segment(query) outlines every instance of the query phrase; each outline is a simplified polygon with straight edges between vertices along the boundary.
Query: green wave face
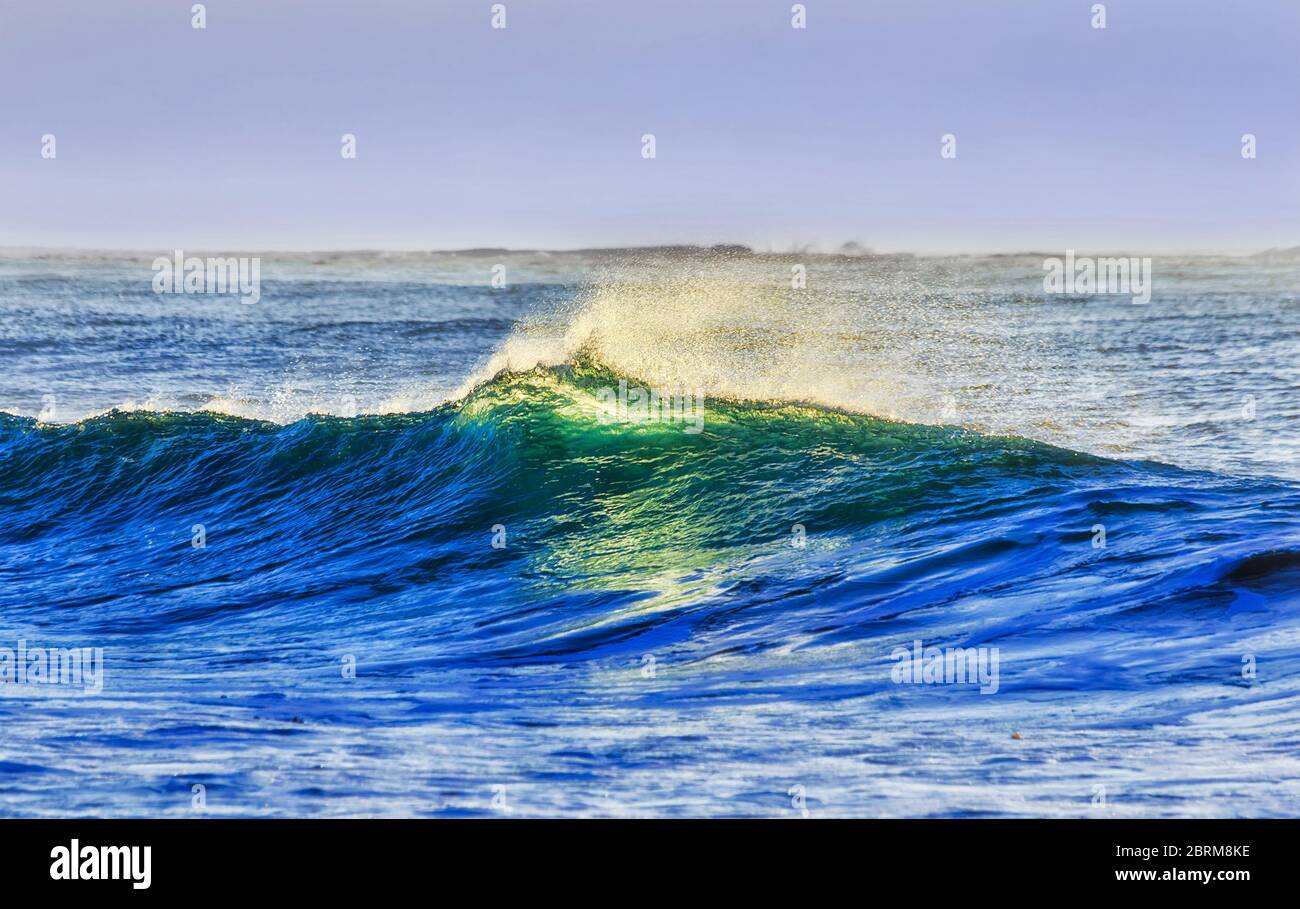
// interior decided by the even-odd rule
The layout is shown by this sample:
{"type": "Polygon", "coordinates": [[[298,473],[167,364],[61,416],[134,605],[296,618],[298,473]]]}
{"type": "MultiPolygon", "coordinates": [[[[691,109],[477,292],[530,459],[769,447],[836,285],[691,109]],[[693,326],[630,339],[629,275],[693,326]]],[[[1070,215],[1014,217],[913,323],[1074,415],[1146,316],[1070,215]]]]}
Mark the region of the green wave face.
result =
{"type": "Polygon", "coordinates": [[[610,404],[622,384],[635,388],[637,383],[587,360],[496,377],[452,408],[460,425],[490,432],[513,469],[500,499],[532,552],[537,578],[561,584],[647,586],[665,593],[684,577],[686,590],[701,571],[728,568],[753,559],[825,556],[846,541],[861,542],[864,529],[877,534],[900,533],[1022,494],[1035,486],[1043,489],[1075,472],[1115,469],[1111,462],[1022,439],[984,436],[957,428],[920,426],[799,404],[704,400],[701,423],[612,419],[610,404]]]}
{"type": "Polygon", "coordinates": [[[418,503],[429,499],[431,528],[418,530],[458,546],[501,524],[508,535],[510,558],[522,558],[521,579],[539,596],[570,590],[635,590],[667,605],[772,571],[796,580],[810,573],[850,570],[874,550],[896,549],[910,535],[976,534],[969,525],[999,508],[1049,496],[1078,477],[1122,473],[1122,465],[1023,439],[986,436],[958,428],[915,425],[804,404],[703,399],[668,421],[614,411],[619,394],[635,399],[638,382],[586,357],[561,366],[500,374],[459,401],[423,414],[309,418],[285,426],[213,414],[116,413],[70,425],[45,427],[22,417],[5,420],[6,451],[28,465],[0,482],[0,494],[53,496],[70,487],[88,507],[111,503],[130,514],[148,509],[162,477],[179,508],[198,493],[228,500],[222,510],[249,511],[243,490],[256,490],[256,505],[287,512],[316,495],[352,529],[372,521],[377,535],[398,535],[418,503]]]}

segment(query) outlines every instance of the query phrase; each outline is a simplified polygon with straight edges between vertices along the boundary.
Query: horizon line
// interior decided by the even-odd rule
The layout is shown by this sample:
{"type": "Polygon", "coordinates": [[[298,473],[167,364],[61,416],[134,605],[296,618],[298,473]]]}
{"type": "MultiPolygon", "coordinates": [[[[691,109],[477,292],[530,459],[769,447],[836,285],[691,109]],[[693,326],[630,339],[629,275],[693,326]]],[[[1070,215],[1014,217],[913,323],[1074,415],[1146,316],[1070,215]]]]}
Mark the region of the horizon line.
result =
{"type": "MultiPolygon", "coordinates": [[[[292,257],[319,256],[398,256],[536,254],[557,255],[678,254],[729,256],[772,256],[783,257],[804,255],[847,258],[1008,258],[1039,256],[1083,249],[1091,255],[1131,255],[1132,249],[1093,250],[1086,248],[962,251],[877,250],[860,244],[847,243],[835,250],[820,249],[811,244],[803,248],[780,250],[757,250],[745,244],[731,243],[698,244],[684,243],[559,248],[482,246],[454,248],[336,247],[261,249],[251,248],[228,250],[223,255],[249,254],[292,257]]],[[[159,247],[24,246],[0,245],[0,257],[15,258],[24,255],[72,256],[77,255],[157,257],[159,247]]],[[[1189,249],[1148,251],[1147,255],[1198,257],[1259,257],[1275,254],[1300,256],[1300,244],[1293,246],[1277,246],[1260,249],[1189,249]]],[[[216,247],[201,245],[190,248],[199,252],[216,254],[216,247]]],[[[172,246],[170,251],[185,248],[172,246]]]]}

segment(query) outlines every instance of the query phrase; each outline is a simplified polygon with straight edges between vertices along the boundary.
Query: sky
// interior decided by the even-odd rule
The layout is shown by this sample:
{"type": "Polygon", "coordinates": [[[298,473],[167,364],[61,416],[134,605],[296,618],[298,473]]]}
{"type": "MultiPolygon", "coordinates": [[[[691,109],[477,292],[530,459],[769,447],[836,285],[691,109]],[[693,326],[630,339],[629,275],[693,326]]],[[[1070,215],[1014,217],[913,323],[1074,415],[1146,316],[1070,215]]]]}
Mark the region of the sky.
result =
{"type": "Polygon", "coordinates": [[[1105,4],[1106,28],[1094,28],[1093,0],[806,0],[806,29],[793,29],[787,0],[504,0],[506,28],[494,29],[488,0],[210,0],[204,29],[192,28],[191,0],[0,0],[0,246],[167,250],[562,248],[683,243],[743,243],[758,249],[835,248],[849,240],[880,251],[953,252],[1034,250],[1245,251],[1300,244],[1300,3],[1292,0],[1117,0],[1105,4]],[[1244,133],[1256,136],[1257,158],[1241,157],[1244,133]],[[356,158],[341,156],[343,134],[356,136],[356,158]],[[941,156],[942,136],[956,136],[956,158],[941,156]],[[55,136],[55,158],[41,157],[44,135],[55,136]],[[655,158],[643,158],[643,135],[655,136],[655,158]]]}

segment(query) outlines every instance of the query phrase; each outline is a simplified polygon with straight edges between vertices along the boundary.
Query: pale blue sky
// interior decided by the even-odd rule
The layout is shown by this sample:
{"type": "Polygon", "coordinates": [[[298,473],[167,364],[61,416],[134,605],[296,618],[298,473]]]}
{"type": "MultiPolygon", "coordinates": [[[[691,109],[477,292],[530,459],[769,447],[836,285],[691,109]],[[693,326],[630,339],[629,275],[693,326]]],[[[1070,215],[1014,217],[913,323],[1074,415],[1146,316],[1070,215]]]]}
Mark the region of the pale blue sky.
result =
{"type": "Polygon", "coordinates": [[[761,248],[857,241],[881,250],[1144,249],[1252,249],[1300,243],[1300,4],[1293,0],[1113,0],[1104,31],[1090,27],[1092,0],[808,0],[808,28],[793,30],[786,0],[505,0],[509,27],[493,31],[486,0],[210,0],[203,32],[190,28],[190,0],[0,0],[0,245],[231,249],[536,247],[739,241],[761,248]],[[340,158],[341,134],[358,136],[358,159],[340,158]],[[940,136],[957,135],[957,160],[940,158],[940,136]],[[1258,136],[1257,160],[1239,155],[1244,132],[1258,136]],[[658,158],[641,158],[640,136],[656,134],[658,158]],[[58,158],[41,159],[40,137],[55,134],[58,158]]]}

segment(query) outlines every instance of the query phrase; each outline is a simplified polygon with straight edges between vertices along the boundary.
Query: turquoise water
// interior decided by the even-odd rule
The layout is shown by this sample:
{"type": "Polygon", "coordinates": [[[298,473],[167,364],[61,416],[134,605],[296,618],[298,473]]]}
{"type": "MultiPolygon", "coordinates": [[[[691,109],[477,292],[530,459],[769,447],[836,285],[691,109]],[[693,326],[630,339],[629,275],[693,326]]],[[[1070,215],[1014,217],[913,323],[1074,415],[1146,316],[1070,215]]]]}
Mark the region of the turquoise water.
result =
{"type": "Polygon", "coordinates": [[[0,410],[0,647],[102,647],[103,686],[3,685],[0,808],[4,814],[217,815],[1279,815],[1300,809],[1300,542],[1296,444],[1297,268],[1252,260],[1157,260],[1153,302],[1044,296],[1038,259],[941,260],[812,258],[807,289],[790,290],[788,258],[488,254],[266,259],[261,303],[153,295],[147,258],[11,259],[0,264],[0,410]],[[898,684],[899,647],[997,652],[996,684],[898,684]],[[619,385],[701,395],[701,423],[612,420],[601,404],[619,385]],[[488,282],[501,261],[512,279],[500,289],[488,282]]]}

